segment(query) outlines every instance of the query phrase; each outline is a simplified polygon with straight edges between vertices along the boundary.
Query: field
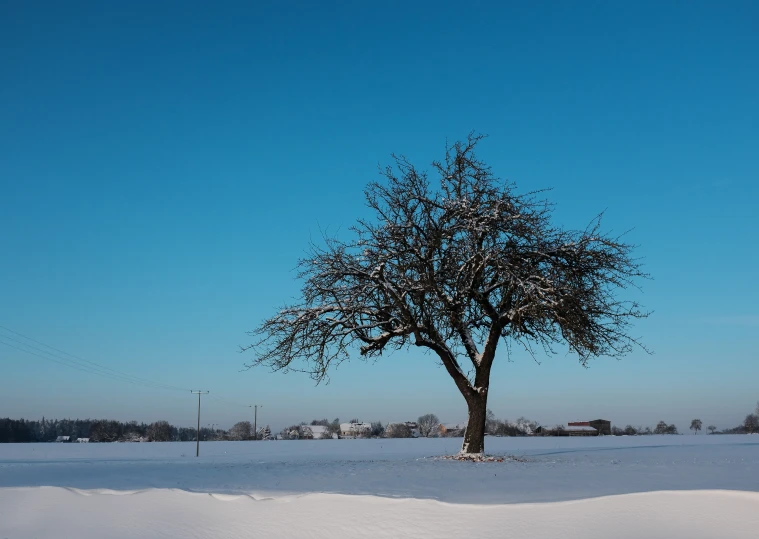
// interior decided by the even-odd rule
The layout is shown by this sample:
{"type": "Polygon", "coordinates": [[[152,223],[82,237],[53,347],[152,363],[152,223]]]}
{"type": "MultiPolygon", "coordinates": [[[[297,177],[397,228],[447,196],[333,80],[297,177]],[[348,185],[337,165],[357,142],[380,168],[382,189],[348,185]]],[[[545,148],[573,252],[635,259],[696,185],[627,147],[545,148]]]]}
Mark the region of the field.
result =
{"type": "Polygon", "coordinates": [[[471,463],[439,459],[458,450],[461,439],[283,441],[202,443],[198,459],[193,443],[113,444],[0,444],[0,539],[43,537],[205,537],[209,538],[264,537],[615,537],[755,537],[759,526],[759,436],[686,436],[570,438],[487,438],[487,453],[508,457],[501,463],[471,463]]]}

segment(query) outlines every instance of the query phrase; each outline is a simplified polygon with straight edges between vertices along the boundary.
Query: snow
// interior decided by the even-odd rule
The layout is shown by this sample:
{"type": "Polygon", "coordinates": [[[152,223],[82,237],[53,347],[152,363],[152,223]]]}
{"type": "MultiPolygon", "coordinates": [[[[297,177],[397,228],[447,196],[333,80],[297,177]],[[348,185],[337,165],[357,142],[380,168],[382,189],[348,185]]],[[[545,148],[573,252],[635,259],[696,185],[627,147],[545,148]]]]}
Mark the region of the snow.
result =
{"type": "Polygon", "coordinates": [[[201,458],[195,458],[193,443],[103,444],[0,444],[0,538],[52,537],[62,530],[76,530],[77,537],[305,537],[560,537],[669,537],[693,539],[703,537],[755,537],[759,522],[759,436],[691,436],[486,438],[487,453],[517,457],[500,463],[472,463],[437,458],[460,450],[461,439],[335,440],[201,443],[201,458]]]}
{"type": "Polygon", "coordinates": [[[616,539],[663,538],[713,539],[720,537],[735,539],[754,539],[759,519],[759,495],[752,493],[713,491],[685,492],[664,492],[586,500],[580,502],[502,506],[477,506],[453,505],[427,500],[403,500],[322,494],[284,500],[258,500],[248,497],[195,495],[177,490],[152,490],[117,496],[110,493],[85,493],[60,489],[45,488],[40,490],[19,489],[10,496],[0,490],[0,505],[8,515],[0,523],[0,532],[9,538],[66,536],[89,539],[170,537],[221,538],[265,537],[270,538],[389,538],[406,537],[429,538],[591,538],[612,537],[616,539]]]}

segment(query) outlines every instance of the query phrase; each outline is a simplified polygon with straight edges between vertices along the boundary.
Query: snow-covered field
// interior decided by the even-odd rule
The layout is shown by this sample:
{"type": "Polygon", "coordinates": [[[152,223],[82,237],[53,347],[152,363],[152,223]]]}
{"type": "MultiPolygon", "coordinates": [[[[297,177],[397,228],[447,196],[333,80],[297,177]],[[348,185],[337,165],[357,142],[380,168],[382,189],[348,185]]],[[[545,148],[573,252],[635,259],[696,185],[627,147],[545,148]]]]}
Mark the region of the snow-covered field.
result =
{"type": "Polygon", "coordinates": [[[373,440],[328,440],[288,442],[218,442],[201,444],[201,457],[196,459],[194,443],[131,444],[34,444],[0,445],[0,539],[55,537],[332,537],[581,537],[586,538],[621,537],[759,537],[759,436],[686,436],[570,438],[487,438],[487,453],[518,457],[501,463],[469,463],[435,458],[459,450],[461,439],[373,440]]]}

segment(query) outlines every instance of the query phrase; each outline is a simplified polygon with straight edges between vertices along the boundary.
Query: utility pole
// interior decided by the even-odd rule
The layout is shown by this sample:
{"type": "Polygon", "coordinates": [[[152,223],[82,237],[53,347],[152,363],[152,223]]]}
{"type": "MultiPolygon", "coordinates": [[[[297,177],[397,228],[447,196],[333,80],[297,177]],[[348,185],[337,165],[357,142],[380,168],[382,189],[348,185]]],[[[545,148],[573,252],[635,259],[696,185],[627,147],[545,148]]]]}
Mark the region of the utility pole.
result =
{"type": "Polygon", "coordinates": [[[191,394],[198,394],[198,410],[197,427],[196,450],[196,457],[200,456],[199,455],[199,441],[200,419],[201,397],[202,394],[209,394],[209,391],[200,391],[202,390],[195,391],[191,390],[191,394]]]}
{"type": "Polygon", "coordinates": [[[258,440],[257,435],[258,437],[257,428],[257,408],[260,407],[264,407],[261,405],[251,405],[248,407],[253,407],[254,409],[254,440],[256,441],[258,440]]]}

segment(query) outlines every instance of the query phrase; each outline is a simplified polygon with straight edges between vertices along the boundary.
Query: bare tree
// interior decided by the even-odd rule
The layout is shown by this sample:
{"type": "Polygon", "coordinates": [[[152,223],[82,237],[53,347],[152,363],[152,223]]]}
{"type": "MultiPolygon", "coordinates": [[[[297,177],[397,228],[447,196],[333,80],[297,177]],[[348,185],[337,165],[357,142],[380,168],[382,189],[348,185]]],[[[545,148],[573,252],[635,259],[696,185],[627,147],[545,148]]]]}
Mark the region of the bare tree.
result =
{"type": "Polygon", "coordinates": [[[385,431],[385,427],[383,426],[381,422],[372,422],[371,425],[370,436],[373,437],[381,437],[385,431]]]}
{"type": "Polygon", "coordinates": [[[707,427],[707,430],[713,435],[717,428],[716,426],[712,425],[711,425],[707,427]]]}
{"type": "Polygon", "coordinates": [[[388,424],[384,432],[384,437],[389,438],[412,438],[412,431],[406,424],[402,423],[388,424]]]}
{"type": "Polygon", "coordinates": [[[426,414],[419,417],[417,422],[419,431],[419,435],[423,437],[430,437],[434,435],[438,432],[439,428],[440,422],[438,418],[435,414],[426,414]]]}
{"type": "Polygon", "coordinates": [[[694,431],[694,434],[697,434],[702,428],[702,421],[699,419],[693,419],[689,428],[694,431]]]}
{"type": "Polygon", "coordinates": [[[744,420],[744,428],[746,432],[750,434],[759,431],[759,415],[752,414],[748,414],[744,420]]]}
{"type": "Polygon", "coordinates": [[[229,431],[229,435],[231,440],[248,440],[252,438],[252,424],[248,421],[243,421],[235,424],[229,431]]]}
{"type": "Polygon", "coordinates": [[[381,171],[386,181],[369,184],[365,192],[368,207],[375,212],[375,221],[361,220],[351,229],[355,237],[347,242],[328,237],[323,246],[312,245],[310,254],[299,263],[299,277],[305,281],[300,302],[286,306],[251,333],[256,354],[249,367],[262,364],[277,370],[308,372],[318,383],[328,377],[328,370],[346,360],[356,348],[365,359],[377,358],[388,351],[417,346],[433,354],[446,369],[468,406],[469,415],[462,453],[483,452],[490,375],[498,344],[504,340],[508,354],[518,346],[537,359],[536,346],[548,354],[556,353],[555,346],[565,346],[586,367],[591,357],[622,356],[641,343],[628,333],[632,320],[648,316],[636,302],[617,299],[617,294],[645,276],[630,244],[601,232],[599,215],[585,230],[567,231],[551,223],[552,205],[537,198],[537,193],[517,194],[514,185],[500,181],[474,153],[483,136],[472,135],[448,148],[443,162],[432,163],[440,185],[434,188],[425,171],[418,170],[404,157],[394,156],[396,166],[381,171]]]}
{"type": "Polygon", "coordinates": [[[491,409],[486,409],[486,414],[485,433],[493,435],[498,430],[499,422],[494,413],[491,409]]]}
{"type": "Polygon", "coordinates": [[[161,442],[170,441],[172,438],[172,426],[166,421],[156,421],[148,426],[146,432],[148,439],[152,442],[161,442]]]}
{"type": "Polygon", "coordinates": [[[340,433],[340,423],[339,418],[335,418],[328,426],[328,432],[333,435],[339,435],[340,433]]]}
{"type": "Polygon", "coordinates": [[[652,434],[678,434],[677,428],[675,424],[668,425],[665,421],[660,421],[656,426],[652,434]]]}

